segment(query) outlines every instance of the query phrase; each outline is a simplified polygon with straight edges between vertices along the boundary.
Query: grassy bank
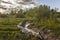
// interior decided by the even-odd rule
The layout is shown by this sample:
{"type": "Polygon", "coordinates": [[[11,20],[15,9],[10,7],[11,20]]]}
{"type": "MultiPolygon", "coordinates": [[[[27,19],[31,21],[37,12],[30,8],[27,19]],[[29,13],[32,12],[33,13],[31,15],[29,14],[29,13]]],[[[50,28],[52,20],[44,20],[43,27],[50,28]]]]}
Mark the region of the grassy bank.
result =
{"type": "Polygon", "coordinates": [[[0,40],[17,40],[15,39],[22,40],[37,40],[37,38],[32,36],[31,34],[30,36],[25,34],[24,34],[18,31],[20,30],[17,28],[17,26],[21,21],[28,20],[33,20],[34,26],[38,28],[42,28],[49,29],[53,30],[53,31],[58,37],[59,39],[60,37],[60,12],[55,11],[57,10],[51,9],[48,7],[44,5],[45,6],[41,6],[38,8],[31,9],[25,12],[21,11],[22,10],[18,11],[17,15],[15,12],[10,12],[12,13],[5,15],[6,14],[2,15],[4,14],[0,14],[0,40]]]}

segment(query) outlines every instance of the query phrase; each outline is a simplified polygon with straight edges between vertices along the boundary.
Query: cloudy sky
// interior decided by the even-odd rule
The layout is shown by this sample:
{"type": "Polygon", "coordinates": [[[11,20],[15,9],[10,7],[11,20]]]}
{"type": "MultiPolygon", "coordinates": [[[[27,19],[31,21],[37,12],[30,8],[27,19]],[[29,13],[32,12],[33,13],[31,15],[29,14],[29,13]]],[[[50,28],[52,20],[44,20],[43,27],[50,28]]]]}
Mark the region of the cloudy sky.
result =
{"type": "Polygon", "coordinates": [[[52,8],[59,8],[59,12],[60,10],[60,0],[36,0],[39,4],[43,4],[44,6],[44,4],[50,6],[52,8]]]}

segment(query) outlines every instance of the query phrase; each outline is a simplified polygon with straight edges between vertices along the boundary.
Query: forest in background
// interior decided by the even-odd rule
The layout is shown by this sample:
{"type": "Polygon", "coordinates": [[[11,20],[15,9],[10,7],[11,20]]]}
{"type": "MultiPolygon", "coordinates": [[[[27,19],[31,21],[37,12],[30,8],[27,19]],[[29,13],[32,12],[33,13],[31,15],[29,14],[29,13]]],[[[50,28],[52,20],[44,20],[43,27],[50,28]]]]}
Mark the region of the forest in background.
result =
{"type": "Polygon", "coordinates": [[[24,34],[21,32],[20,31],[17,27],[17,26],[21,21],[28,20],[33,20],[34,26],[35,27],[40,28],[38,29],[43,28],[53,30],[54,34],[58,36],[59,39],[60,37],[60,12],[57,12],[57,10],[51,9],[49,9],[51,8],[45,5],[42,6],[41,4],[39,7],[35,7],[35,8],[24,11],[22,9],[19,11],[18,12],[18,13],[11,11],[11,13],[7,14],[1,14],[0,12],[0,40],[37,40],[37,38],[31,35],[28,35],[24,34]]]}

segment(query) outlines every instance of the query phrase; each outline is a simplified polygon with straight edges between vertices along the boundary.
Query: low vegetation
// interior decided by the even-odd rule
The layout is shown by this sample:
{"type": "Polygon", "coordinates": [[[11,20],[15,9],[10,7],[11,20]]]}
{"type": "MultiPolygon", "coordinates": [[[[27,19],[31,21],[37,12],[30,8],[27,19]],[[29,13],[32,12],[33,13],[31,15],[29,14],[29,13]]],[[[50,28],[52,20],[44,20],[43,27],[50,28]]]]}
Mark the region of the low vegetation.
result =
{"type": "Polygon", "coordinates": [[[33,35],[28,35],[24,34],[21,32],[20,31],[17,27],[17,26],[21,21],[28,20],[33,20],[34,26],[34,27],[41,28],[39,29],[43,28],[53,30],[53,31],[58,37],[59,39],[60,37],[60,12],[57,12],[57,10],[51,9],[50,8],[50,7],[43,5],[45,6],[40,5],[39,7],[35,7],[34,9],[30,9],[24,12],[23,11],[23,10],[18,11],[18,13],[12,12],[9,14],[0,14],[0,40],[37,40],[37,38],[32,36],[33,35]]]}

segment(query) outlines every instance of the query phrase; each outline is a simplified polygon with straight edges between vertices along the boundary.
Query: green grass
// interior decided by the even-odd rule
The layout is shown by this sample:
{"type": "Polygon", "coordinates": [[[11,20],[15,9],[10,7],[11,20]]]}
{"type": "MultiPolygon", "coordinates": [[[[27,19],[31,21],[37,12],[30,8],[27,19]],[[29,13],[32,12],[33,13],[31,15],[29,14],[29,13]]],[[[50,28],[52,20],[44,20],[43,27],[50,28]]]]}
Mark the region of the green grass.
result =
{"type": "Polygon", "coordinates": [[[18,40],[29,40],[27,39],[31,40],[34,39],[32,40],[37,40],[37,38],[32,36],[27,36],[29,35],[24,34],[21,32],[20,31],[17,27],[18,24],[22,21],[27,20],[31,20],[31,18],[0,18],[0,40],[15,40],[16,37],[17,39],[18,40]]]}
{"type": "MultiPolygon", "coordinates": [[[[45,7],[45,6],[42,6],[38,8],[32,9],[26,12],[25,12],[25,14],[23,15],[25,18],[16,18],[16,14],[13,13],[13,12],[11,14],[7,15],[8,17],[7,18],[2,18],[0,17],[0,40],[16,40],[14,39],[15,38],[17,37],[18,39],[20,39],[20,40],[28,40],[29,39],[29,40],[38,40],[35,37],[32,37],[32,36],[27,36],[26,34],[23,34],[22,32],[20,32],[20,30],[17,28],[17,26],[21,21],[24,21],[24,20],[33,20],[33,23],[34,23],[34,27],[41,28],[42,29],[42,28],[50,29],[53,30],[54,33],[60,38],[60,18],[56,18],[57,15],[55,15],[59,13],[53,10],[51,10],[49,8],[47,8],[47,6],[45,7]],[[47,16],[47,14],[50,14],[47,16]],[[55,19],[57,19],[56,21],[55,19]],[[47,10],[49,10],[47,11],[47,10]],[[48,11],[50,11],[48,12],[48,11]],[[3,36],[2,36],[3,35],[3,36]],[[5,37],[5,38],[4,38],[5,37]]],[[[18,14],[20,16],[20,14],[23,14],[20,12],[18,14]]],[[[0,16],[2,16],[2,17],[5,16],[0,14],[0,16]]],[[[21,16],[23,16],[21,15],[21,16]]],[[[6,15],[5,15],[6,16],[6,15]]]]}

